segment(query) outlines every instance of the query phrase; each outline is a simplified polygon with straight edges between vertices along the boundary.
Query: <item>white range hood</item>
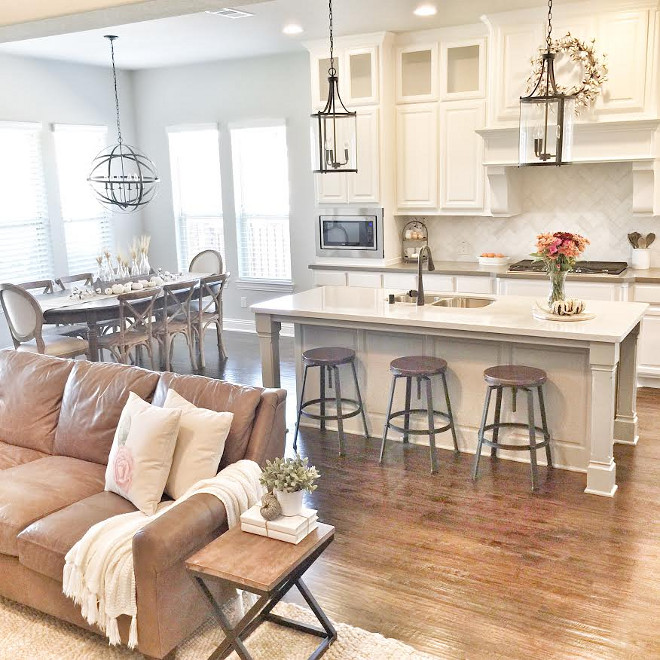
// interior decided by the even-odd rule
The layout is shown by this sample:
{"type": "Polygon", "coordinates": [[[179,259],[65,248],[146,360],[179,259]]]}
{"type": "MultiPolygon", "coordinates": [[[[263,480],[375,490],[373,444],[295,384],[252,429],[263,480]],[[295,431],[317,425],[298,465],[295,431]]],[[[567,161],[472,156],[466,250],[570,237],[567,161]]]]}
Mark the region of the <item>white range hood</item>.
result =
{"type": "MultiPolygon", "coordinates": [[[[659,119],[644,119],[640,120],[575,123],[574,128],[573,155],[570,166],[591,163],[631,162],[633,175],[633,213],[640,215],[660,215],[660,146],[657,135],[660,124],[659,119]]],[[[476,131],[484,139],[484,160],[489,188],[491,213],[495,216],[510,216],[519,212],[518,195],[514,179],[510,176],[511,168],[518,168],[518,126],[497,128],[485,128],[476,131]]]]}

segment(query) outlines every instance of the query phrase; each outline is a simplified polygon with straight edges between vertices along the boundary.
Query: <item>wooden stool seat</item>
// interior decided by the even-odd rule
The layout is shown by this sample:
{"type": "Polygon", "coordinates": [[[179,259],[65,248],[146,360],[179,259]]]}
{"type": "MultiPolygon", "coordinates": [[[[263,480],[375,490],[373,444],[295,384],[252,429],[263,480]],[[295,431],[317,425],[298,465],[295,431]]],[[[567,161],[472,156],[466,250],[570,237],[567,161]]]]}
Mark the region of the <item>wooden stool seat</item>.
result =
{"type": "Polygon", "coordinates": [[[489,385],[497,387],[536,387],[544,384],[547,380],[547,375],[545,371],[541,369],[522,365],[501,365],[488,368],[484,372],[484,379],[489,385]]]}
{"type": "Polygon", "coordinates": [[[411,377],[431,376],[440,374],[445,372],[447,368],[447,362],[441,358],[430,356],[406,356],[397,358],[390,363],[390,370],[392,374],[400,376],[411,377]]]}
{"type": "Polygon", "coordinates": [[[336,347],[321,347],[312,349],[303,352],[302,356],[304,363],[308,366],[336,366],[351,363],[355,358],[355,351],[346,348],[336,347]]]}

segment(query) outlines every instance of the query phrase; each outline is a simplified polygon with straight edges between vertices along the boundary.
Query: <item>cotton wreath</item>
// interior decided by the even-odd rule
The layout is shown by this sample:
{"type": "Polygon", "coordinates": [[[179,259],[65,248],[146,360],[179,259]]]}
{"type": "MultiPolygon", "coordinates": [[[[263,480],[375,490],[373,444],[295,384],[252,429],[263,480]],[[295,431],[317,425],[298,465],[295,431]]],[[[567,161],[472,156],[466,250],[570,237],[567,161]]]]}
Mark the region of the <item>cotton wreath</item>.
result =
{"type": "MultiPolygon", "coordinates": [[[[584,73],[581,83],[567,89],[557,84],[557,91],[567,96],[575,96],[575,113],[577,117],[582,110],[592,106],[600,93],[602,85],[607,79],[608,70],[605,60],[605,54],[600,60],[595,51],[595,38],[588,42],[573,36],[569,32],[563,37],[551,41],[550,48],[551,53],[566,53],[574,63],[582,65],[584,73]]],[[[527,90],[530,94],[538,82],[543,66],[543,54],[547,52],[547,46],[539,48],[538,54],[531,59],[532,71],[527,81],[527,90]]],[[[541,80],[538,90],[542,95],[546,94],[545,80],[541,80]]]]}

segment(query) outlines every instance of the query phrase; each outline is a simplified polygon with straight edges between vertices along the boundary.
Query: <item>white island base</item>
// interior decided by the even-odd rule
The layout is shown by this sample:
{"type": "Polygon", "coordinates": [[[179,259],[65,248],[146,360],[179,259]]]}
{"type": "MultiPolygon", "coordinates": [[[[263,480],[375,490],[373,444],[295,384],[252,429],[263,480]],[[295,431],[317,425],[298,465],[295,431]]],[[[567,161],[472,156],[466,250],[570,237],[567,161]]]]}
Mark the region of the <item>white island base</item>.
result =
{"type": "MultiPolygon", "coordinates": [[[[322,346],[345,346],[356,351],[358,376],[372,436],[382,437],[390,384],[389,361],[404,355],[435,355],[448,361],[448,384],[461,452],[475,453],[485,394],[484,369],[499,364],[522,364],[544,369],[548,375],[545,394],[554,466],[588,473],[585,492],[612,497],[617,489],[613,442],[637,443],[636,386],[636,347],[640,320],[647,305],[638,303],[588,302],[589,311],[597,315],[594,320],[571,323],[538,320],[532,317],[533,298],[512,296],[496,297],[494,304],[472,310],[386,303],[388,290],[339,287],[323,287],[269,301],[253,306],[261,348],[264,386],[279,386],[279,329],[282,322],[294,322],[298,391],[302,375],[301,354],[306,349],[322,346]]],[[[502,421],[527,422],[526,397],[518,395],[517,412],[512,411],[510,394],[503,399],[502,421]]],[[[524,429],[501,430],[501,442],[528,442],[524,429]]],[[[307,380],[306,399],[318,397],[318,370],[313,370],[307,380]]],[[[529,461],[528,452],[498,451],[500,458],[529,461]]],[[[433,393],[436,410],[444,410],[444,399],[438,378],[433,393]]],[[[346,432],[361,434],[359,416],[344,421],[346,432]]],[[[450,433],[436,435],[437,447],[453,449],[450,433]]],[[[354,398],[348,371],[342,381],[342,396],[354,398]]],[[[394,409],[403,409],[404,387],[399,388],[394,409]]],[[[411,436],[411,440],[428,444],[427,436],[411,436]]],[[[546,462],[543,450],[538,452],[539,464],[546,462]]],[[[396,439],[401,436],[392,431],[387,438],[396,439]]],[[[540,421],[538,406],[534,417],[540,421]]]]}

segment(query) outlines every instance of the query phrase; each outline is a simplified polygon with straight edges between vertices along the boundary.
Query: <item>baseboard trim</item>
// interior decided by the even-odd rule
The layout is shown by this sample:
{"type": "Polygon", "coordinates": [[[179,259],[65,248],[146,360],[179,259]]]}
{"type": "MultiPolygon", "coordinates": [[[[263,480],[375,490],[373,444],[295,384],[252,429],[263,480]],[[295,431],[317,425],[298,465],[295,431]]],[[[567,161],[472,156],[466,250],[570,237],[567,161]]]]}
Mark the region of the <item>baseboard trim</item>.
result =
{"type": "MultiPolygon", "coordinates": [[[[256,334],[255,320],[233,319],[223,318],[223,329],[228,331],[252,333],[256,334]]],[[[280,336],[289,337],[294,337],[294,325],[290,323],[282,323],[280,336]]]]}

